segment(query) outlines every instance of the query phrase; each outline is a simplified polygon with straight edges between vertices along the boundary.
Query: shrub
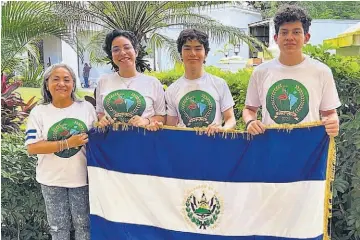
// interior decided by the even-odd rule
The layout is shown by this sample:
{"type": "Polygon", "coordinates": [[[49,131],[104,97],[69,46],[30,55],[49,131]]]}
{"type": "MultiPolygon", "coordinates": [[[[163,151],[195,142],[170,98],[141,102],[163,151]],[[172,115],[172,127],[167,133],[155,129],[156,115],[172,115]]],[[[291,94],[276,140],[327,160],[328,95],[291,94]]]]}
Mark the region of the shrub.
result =
{"type": "MultiPolygon", "coordinates": [[[[237,127],[241,129],[245,128],[241,116],[244,105],[246,95],[246,91],[248,84],[252,71],[252,69],[242,69],[236,72],[224,71],[219,68],[213,66],[205,67],[205,71],[209,73],[224,79],[227,83],[229,87],[235,102],[234,110],[237,121],[237,127]]],[[[174,69],[168,71],[162,72],[152,72],[147,74],[158,78],[165,86],[165,88],[182,76],[184,73],[184,69],[181,65],[177,65],[174,69]]]]}
{"type": "Polygon", "coordinates": [[[7,77],[4,75],[2,75],[1,84],[1,132],[7,132],[20,131],[20,127],[22,123],[36,103],[37,102],[33,103],[34,97],[30,99],[27,103],[24,103],[19,93],[13,92],[21,85],[21,81],[16,81],[12,83],[8,84],[7,81],[7,77]]]}
{"type": "Polygon", "coordinates": [[[44,202],[41,192],[40,186],[35,179],[36,157],[32,156],[28,156],[24,146],[25,135],[23,133],[15,134],[10,134],[4,133],[2,137],[1,151],[2,155],[1,168],[1,204],[2,208],[1,215],[1,233],[2,239],[35,239],[40,240],[45,239],[49,239],[47,232],[47,221],[44,202]]]}
{"type": "Polygon", "coordinates": [[[333,206],[332,231],[332,239],[338,239],[345,240],[349,239],[354,240],[360,238],[360,143],[360,57],[345,57],[328,53],[329,48],[326,46],[317,46],[307,45],[304,49],[306,53],[328,65],[332,70],[335,80],[342,105],[338,111],[340,115],[340,134],[337,138],[337,159],[335,176],[335,180],[333,186],[333,206]]]}

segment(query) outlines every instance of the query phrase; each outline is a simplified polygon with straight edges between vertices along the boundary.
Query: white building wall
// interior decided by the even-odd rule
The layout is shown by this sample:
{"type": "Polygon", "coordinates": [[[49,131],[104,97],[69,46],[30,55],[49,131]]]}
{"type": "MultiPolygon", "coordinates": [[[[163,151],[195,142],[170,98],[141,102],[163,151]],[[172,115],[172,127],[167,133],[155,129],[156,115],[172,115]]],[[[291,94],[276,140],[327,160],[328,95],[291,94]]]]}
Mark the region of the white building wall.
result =
{"type": "Polygon", "coordinates": [[[63,41],[61,41],[62,51],[62,63],[64,63],[70,66],[73,70],[77,76],[76,83],[77,83],[77,87],[80,87],[81,85],[80,80],[78,74],[78,57],[76,52],[70,45],[63,41]]]}
{"type": "Polygon", "coordinates": [[[44,60],[45,68],[47,67],[49,63],[49,58],[51,64],[60,63],[62,60],[62,48],[61,39],[58,38],[53,36],[48,36],[43,39],[43,44],[44,60]]]}
{"type": "MultiPolygon", "coordinates": [[[[202,14],[209,16],[225,25],[241,28],[244,32],[244,33],[248,34],[248,24],[262,20],[261,14],[258,12],[247,10],[237,6],[220,6],[218,7],[214,7],[208,10],[201,10],[202,14]]],[[[225,56],[221,53],[216,53],[217,50],[222,50],[224,46],[229,41],[225,41],[218,43],[210,40],[210,51],[206,60],[206,65],[220,66],[219,60],[225,56]]],[[[168,52],[163,49],[157,49],[156,53],[157,57],[156,61],[160,71],[171,69],[174,65],[169,56],[168,52]]],[[[166,29],[162,29],[159,33],[163,34],[175,40],[176,40],[179,34],[183,29],[181,28],[168,28],[166,29]]],[[[246,59],[249,57],[249,46],[243,43],[240,48],[240,52],[238,55],[246,59]]],[[[233,49],[229,51],[229,55],[231,56],[235,55],[233,49]]]]}

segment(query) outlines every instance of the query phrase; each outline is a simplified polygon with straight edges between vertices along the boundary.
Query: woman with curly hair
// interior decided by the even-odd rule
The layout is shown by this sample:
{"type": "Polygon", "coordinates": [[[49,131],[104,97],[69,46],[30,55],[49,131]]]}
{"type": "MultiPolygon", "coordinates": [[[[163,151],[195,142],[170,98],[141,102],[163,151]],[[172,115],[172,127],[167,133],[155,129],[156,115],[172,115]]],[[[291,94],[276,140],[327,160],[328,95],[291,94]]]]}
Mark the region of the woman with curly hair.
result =
{"type": "Polygon", "coordinates": [[[166,114],[164,92],[162,85],[159,80],[154,77],[144,75],[136,70],[136,59],[139,49],[139,43],[134,33],[128,31],[118,30],[114,30],[107,34],[103,48],[115,69],[114,73],[101,76],[96,91],[96,110],[98,115],[100,127],[104,127],[115,121],[127,123],[133,126],[141,126],[146,127],[150,130],[158,130],[160,125],[164,123],[166,114]]]}

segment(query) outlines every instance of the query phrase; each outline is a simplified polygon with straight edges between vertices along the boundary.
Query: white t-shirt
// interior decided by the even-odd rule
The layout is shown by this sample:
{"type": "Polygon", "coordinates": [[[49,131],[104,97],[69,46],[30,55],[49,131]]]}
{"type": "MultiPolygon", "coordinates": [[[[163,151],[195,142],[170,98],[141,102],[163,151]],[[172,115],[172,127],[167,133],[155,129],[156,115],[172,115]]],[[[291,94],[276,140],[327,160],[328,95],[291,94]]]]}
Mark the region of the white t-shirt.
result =
{"type": "Polygon", "coordinates": [[[278,59],[274,59],[266,63],[264,63],[256,67],[250,79],[245,104],[249,106],[256,107],[262,106],[262,122],[267,125],[276,123],[279,124],[285,123],[292,124],[316,121],[320,120],[320,115],[319,110],[324,111],[336,109],[341,105],[336,88],[332,73],[329,67],[317,60],[305,56],[305,60],[299,64],[294,66],[286,66],[280,63],[278,59]]]}
{"type": "MultiPolygon", "coordinates": [[[[66,139],[72,135],[88,131],[97,119],[94,107],[86,100],[81,102],[74,102],[71,106],[64,108],[57,108],[52,104],[42,105],[37,105],[30,113],[27,125],[25,146],[41,141],[53,141],[66,139]]],[[[87,185],[87,172],[86,151],[84,146],[80,148],[73,148],[58,153],[48,154],[37,154],[38,160],[36,170],[36,178],[39,183],[49,186],[53,186],[73,188],[87,185]]]]}
{"type": "Polygon", "coordinates": [[[204,75],[198,79],[190,80],[187,79],[183,76],[170,85],[167,89],[165,95],[167,106],[167,115],[178,117],[179,120],[178,127],[204,127],[214,123],[219,124],[223,124],[222,113],[235,105],[229,88],[225,80],[207,73],[204,73],[204,75]]]}
{"type": "Polygon", "coordinates": [[[97,97],[96,102],[96,111],[99,113],[104,113],[113,118],[116,118],[122,122],[127,122],[132,117],[136,115],[147,118],[157,115],[166,115],[166,110],[163,86],[157,78],[141,74],[131,78],[125,78],[121,77],[116,73],[110,73],[102,76],[99,81],[96,94],[97,97]]]}

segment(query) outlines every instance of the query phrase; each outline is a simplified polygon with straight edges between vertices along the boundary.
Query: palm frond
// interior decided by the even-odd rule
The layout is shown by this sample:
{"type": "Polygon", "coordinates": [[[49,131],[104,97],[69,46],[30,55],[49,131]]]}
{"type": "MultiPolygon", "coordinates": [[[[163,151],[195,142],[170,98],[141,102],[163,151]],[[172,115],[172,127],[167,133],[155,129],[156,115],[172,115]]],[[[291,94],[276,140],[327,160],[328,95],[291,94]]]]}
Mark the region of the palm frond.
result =
{"type": "Polygon", "coordinates": [[[19,62],[23,54],[28,51],[36,58],[37,56],[34,44],[39,38],[50,35],[62,38],[71,35],[64,21],[56,17],[52,11],[49,4],[45,2],[16,2],[8,1],[2,7],[2,31],[1,29],[2,45],[1,58],[2,68],[11,71],[16,67],[16,62],[19,62]]]}
{"type": "Polygon", "coordinates": [[[170,57],[173,62],[181,62],[181,59],[179,54],[177,50],[177,46],[175,41],[172,39],[164,35],[157,33],[153,33],[150,38],[148,44],[154,48],[157,49],[163,49],[167,52],[169,53],[170,57]]]}

